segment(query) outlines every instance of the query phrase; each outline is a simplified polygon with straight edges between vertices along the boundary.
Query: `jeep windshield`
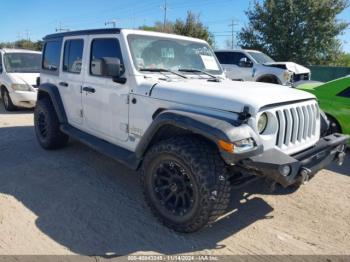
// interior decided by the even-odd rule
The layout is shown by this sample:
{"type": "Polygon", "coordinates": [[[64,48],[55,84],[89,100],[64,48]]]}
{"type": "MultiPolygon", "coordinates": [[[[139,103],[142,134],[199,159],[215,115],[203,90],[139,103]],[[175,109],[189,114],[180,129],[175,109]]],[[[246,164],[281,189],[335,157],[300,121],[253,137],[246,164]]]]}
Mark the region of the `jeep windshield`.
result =
{"type": "Polygon", "coordinates": [[[39,73],[40,69],[41,61],[41,54],[31,53],[6,53],[4,56],[4,63],[6,70],[6,72],[11,73],[39,73]]]}
{"type": "Polygon", "coordinates": [[[207,73],[215,75],[222,75],[222,70],[211,48],[207,44],[193,41],[162,37],[138,35],[129,35],[128,40],[134,64],[137,70],[144,72],[155,72],[156,69],[161,69],[174,72],[180,72],[183,74],[192,74],[199,75],[202,71],[204,76],[207,73]]]}
{"type": "Polygon", "coordinates": [[[252,56],[255,61],[260,64],[273,63],[275,62],[272,58],[265,54],[261,52],[248,52],[250,56],[252,56]]]}

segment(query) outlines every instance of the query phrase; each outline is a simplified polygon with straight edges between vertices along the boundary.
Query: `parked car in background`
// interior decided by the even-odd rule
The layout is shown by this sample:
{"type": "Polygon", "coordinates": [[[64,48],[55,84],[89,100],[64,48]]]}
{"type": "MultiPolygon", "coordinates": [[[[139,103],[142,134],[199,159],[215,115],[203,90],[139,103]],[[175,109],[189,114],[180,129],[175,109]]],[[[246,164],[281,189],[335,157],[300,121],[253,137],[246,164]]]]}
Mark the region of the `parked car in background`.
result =
{"type": "Polygon", "coordinates": [[[42,53],[28,50],[14,49],[0,49],[0,80],[1,96],[4,106],[7,111],[12,111],[16,109],[16,107],[32,108],[36,105],[37,89],[37,79],[39,76],[41,61],[41,54],[42,53]]]}
{"type": "Polygon", "coordinates": [[[306,91],[311,93],[315,95],[318,99],[321,108],[326,114],[330,122],[331,127],[330,132],[337,133],[343,133],[350,134],[350,76],[349,76],[326,83],[303,83],[297,86],[298,89],[306,91]]]}
{"type": "Polygon", "coordinates": [[[226,72],[226,75],[229,79],[243,81],[250,81],[263,82],[286,85],[292,85],[297,82],[303,80],[310,80],[311,76],[311,73],[309,69],[305,67],[292,62],[276,62],[267,55],[261,52],[253,50],[216,50],[215,53],[219,61],[226,72]]]}
{"type": "Polygon", "coordinates": [[[309,93],[277,85],[251,82],[237,82],[226,79],[213,51],[207,42],[199,39],[154,32],[113,28],[60,33],[46,36],[44,40],[44,48],[37,105],[34,111],[34,127],[39,144],[46,149],[56,149],[64,147],[72,137],[117,160],[132,169],[140,171],[143,193],[154,215],[166,226],[180,232],[194,232],[213,222],[225,212],[230,200],[231,185],[240,186],[259,176],[270,178],[273,184],[278,183],[284,186],[298,186],[309,180],[320,170],[334,161],[342,165],[345,155],[344,148],[348,137],[340,134],[323,137],[322,133],[324,119],[319,109],[315,96],[309,93]]]}

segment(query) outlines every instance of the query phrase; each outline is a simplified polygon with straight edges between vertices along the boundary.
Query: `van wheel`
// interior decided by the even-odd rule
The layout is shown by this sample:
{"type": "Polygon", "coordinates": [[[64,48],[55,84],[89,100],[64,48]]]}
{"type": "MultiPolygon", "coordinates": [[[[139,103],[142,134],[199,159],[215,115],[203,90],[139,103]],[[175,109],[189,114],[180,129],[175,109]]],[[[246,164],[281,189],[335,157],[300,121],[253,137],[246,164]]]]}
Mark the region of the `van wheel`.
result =
{"type": "Polygon", "coordinates": [[[34,122],[36,135],[40,145],[45,149],[56,149],[64,147],[68,143],[69,137],[60,130],[59,125],[59,121],[57,115],[53,106],[49,98],[45,97],[45,98],[38,100],[37,104],[34,111],[34,122]]]}
{"type": "Polygon", "coordinates": [[[230,186],[228,172],[226,166],[215,147],[210,145],[200,138],[194,137],[176,137],[161,142],[152,147],[145,157],[142,170],[141,181],[145,198],[153,213],[164,225],[176,231],[185,233],[194,232],[213,222],[224,213],[229,203],[230,195],[230,186]]]}
{"type": "Polygon", "coordinates": [[[1,94],[5,110],[8,111],[14,111],[16,110],[16,106],[13,103],[10,96],[9,97],[9,93],[6,88],[4,88],[1,90],[1,94]]]}

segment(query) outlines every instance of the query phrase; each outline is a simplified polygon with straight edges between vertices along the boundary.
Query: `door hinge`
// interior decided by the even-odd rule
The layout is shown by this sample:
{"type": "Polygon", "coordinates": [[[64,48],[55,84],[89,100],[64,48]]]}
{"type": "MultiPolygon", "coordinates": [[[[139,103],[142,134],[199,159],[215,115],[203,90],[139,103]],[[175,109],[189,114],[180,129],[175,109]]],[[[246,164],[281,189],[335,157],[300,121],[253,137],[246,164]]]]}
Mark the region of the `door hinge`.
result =
{"type": "Polygon", "coordinates": [[[83,118],[83,110],[81,108],[80,113],[80,117],[83,118]]]}

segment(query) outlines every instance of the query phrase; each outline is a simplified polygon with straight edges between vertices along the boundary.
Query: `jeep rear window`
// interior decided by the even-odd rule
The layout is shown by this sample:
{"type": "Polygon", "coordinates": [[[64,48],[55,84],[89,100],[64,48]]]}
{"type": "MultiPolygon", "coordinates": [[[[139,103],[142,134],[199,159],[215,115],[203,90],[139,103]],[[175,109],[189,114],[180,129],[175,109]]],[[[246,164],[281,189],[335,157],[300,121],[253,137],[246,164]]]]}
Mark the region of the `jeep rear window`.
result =
{"type": "Polygon", "coordinates": [[[61,41],[50,41],[45,43],[44,50],[42,64],[42,68],[51,71],[57,71],[60,63],[61,45],[61,41]]]}
{"type": "Polygon", "coordinates": [[[137,70],[158,69],[163,69],[176,71],[182,69],[193,69],[205,71],[212,74],[221,74],[222,71],[214,53],[208,44],[194,41],[164,37],[137,35],[129,35],[128,40],[134,64],[137,70]]]}

